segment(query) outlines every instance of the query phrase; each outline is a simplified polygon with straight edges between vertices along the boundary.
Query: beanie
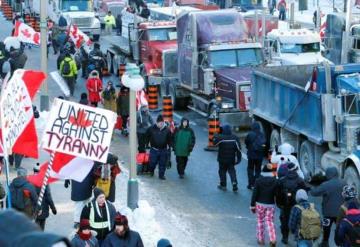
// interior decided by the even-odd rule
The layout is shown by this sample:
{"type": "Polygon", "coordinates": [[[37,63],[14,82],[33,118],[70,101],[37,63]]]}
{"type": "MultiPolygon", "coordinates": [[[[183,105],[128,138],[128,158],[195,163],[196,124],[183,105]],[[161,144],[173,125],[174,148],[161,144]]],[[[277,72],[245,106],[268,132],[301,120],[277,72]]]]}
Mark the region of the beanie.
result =
{"type": "Polygon", "coordinates": [[[36,163],[34,167],[33,166],[33,171],[34,173],[38,173],[40,170],[40,163],[36,163]]]}
{"type": "Polygon", "coordinates": [[[164,121],[163,117],[160,113],[157,117],[156,123],[157,121],[157,123],[162,122],[164,121]]]}
{"type": "Polygon", "coordinates": [[[157,244],[157,247],[172,247],[172,245],[168,239],[160,239],[157,244]]]}
{"type": "Polygon", "coordinates": [[[88,229],[91,229],[90,226],[89,220],[87,219],[81,219],[80,223],[79,228],[80,231],[88,229]]]}
{"type": "Polygon", "coordinates": [[[298,189],[300,190],[297,190],[295,200],[296,198],[296,202],[299,202],[303,200],[307,201],[308,200],[308,196],[306,191],[302,189],[298,189]]]}
{"type": "Polygon", "coordinates": [[[115,217],[115,225],[122,225],[126,227],[128,227],[128,220],[126,216],[124,215],[119,214],[121,213],[117,213],[115,217]]]}
{"type": "Polygon", "coordinates": [[[94,198],[97,199],[99,195],[100,197],[101,194],[105,194],[103,190],[99,188],[95,187],[97,188],[94,188],[93,192],[94,194],[94,198]]]}
{"type": "Polygon", "coordinates": [[[358,194],[356,188],[352,185],[345,185],[343,188],[342,194],[343,198],[347,200],[350,199],[357,197],[358,194]]]}

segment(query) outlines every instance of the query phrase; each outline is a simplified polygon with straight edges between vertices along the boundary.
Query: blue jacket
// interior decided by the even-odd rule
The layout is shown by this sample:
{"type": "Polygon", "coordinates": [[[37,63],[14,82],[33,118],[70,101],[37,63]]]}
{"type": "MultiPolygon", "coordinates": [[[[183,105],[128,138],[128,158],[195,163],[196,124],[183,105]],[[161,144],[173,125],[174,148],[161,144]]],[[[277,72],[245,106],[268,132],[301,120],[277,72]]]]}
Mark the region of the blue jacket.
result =
{"type": "MultiPolygon", "coordinates": [[[[297,208],[299,207],[294,206],[291,210],[290,216],[289,219],[289,228],[292,234],[294,234],[296,238],[299,238],[299,231],[301,220],[301,209],[297,208]]],[[[302,200],[296,205],[299,205],[304,208],[307,209],[310,207],[310,203],[308,201],[302,200]]]]}
{"type": "Polygon", "coordinates": [[[124,237],[120,237],[114,232],[110,233],[106,238],[102,246],[105,247],[144,247],[141,237],[139,233],[135,231],[129,230],[125,235],[124,237]]]}
{"type": "Polygon", "coordinates": [[[351,247],[351,244],[347,237],[350,232],[352,228],[351,224],[347,221],[349,221],[353,224],[356,223],[360,223],[360,210],[358,209],[349,209],[346,214],[346,218],[342,219],[336,231],[335,242],[338,246],[347,247],[351,247]]]}
{"type": "Polygon", "coordinates": [[[262,150],[254,150],[253,145],[254,142],[256,141],[265,143],[265,138],[262,132],[261,132],[259,123],[255,122],[254,122],[251,127],[251,131],[248,134],[245,139],[245,143],[247,150],[247,155],[248,159],[262,160],[264,156],[264,151],[262,150]]]}

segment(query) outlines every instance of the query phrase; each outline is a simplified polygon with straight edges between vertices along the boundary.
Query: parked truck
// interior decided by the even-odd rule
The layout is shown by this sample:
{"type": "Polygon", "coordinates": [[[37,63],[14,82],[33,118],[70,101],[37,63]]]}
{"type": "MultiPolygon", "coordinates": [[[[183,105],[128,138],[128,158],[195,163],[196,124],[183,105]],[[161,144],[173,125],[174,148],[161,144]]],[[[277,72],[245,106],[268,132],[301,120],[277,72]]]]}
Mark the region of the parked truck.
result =
{"type": "Polygon", "coordinates": [[[127,61],[133,61],[140,65],[141,69],[141,73],[144,78],[147,85],[159,85],[165,79],[170,81],[176,78],[177,72],[177,47],[176,38],[177,40],[176,23],[173,21],[150,21],[142,18],[135,14],[125,11],[122,15],[122,36],[107,36],[103,37],[111,44],[106,53],[108,68],[111,73],[117,73],[121,64],[123,64],[127,61]]]}
{"type": "Polygon", "coordinates": [[[295,66],[269,67],[256,69],[253,73],[251,91],[252,95],[251,106],[251,113],[254,119],[258,120],[269,141],[269,146],[272,148],[286,141],[295,147],[301,168],[307,178],[330,166],[336,166],[348,182],[356,184],[359,190],[360,155],[360,68],[360,64],[350,64],[338,66],[331,66],[325,62],[324,66],[300,65],[295,66]]]}
{"type": "Polygon", "coordinates": [[[250,94],[250,77],[252,68],[264,63],[262,48],[260,44],[248,39],[246,28],[243,18],[236,10],[219,10],[217,11],[206,11],[185,13],[177,19],[178,41],[178,63],[179,79],[178,83],[171,84],[170,90],[175,106],[186,106],[206,116],[212,114],[215,110],[220,116],[220,121],[224,123],[226,122],[235,127],[248,125],[250,119],[248,114],[250,94]],[[192,104],[188,105],[191,99],[192,104]]]}

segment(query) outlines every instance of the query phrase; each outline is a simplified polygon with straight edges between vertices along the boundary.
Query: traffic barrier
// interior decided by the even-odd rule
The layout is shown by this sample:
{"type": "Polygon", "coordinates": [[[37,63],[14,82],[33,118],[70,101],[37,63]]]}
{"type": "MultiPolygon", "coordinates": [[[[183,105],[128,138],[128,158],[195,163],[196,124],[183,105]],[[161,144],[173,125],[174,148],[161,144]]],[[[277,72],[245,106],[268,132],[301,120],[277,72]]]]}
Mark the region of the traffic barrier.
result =
{"type": "Polygon", "coordinates": [[[7,20],[11,20],[12,16],[12,8],[8,5],[7,4],[4,8],[4,15],[7,20]]]}
{"type": "Polygon", "coordinates": [[[149,110],[157,110],[158,108],[158,87],[155,85],[149,85],[148,88],[148,104],[149,110]]]}
{"type": "Polygon", "coordinates": [[[214,146],[213,139],[215,134],[220,133],[220,125],[219,118],[214,116],[210,116],[208,119],[208,146],[204,149],[207,151],[216,151],[218,147],[214,146]]]}
{"type": "Polygon", "coordinates": [[[126,70],[126,64],[120,64],[118,73],[119,75],[120,78],[125,72],[126,70]]]}
{"type": "Polygon", "coordinates": [[[13,11],[11,6],[9,6],[8,9],[8,13],[7,20],[12,20],[13,18],[13,11]]]}
{"type": "Polygon", "coordinates": [[[163,109],[162,116],[163,114],[164,121],[172,122],[173,120],[173,109],[171,96],[167,95],[162,97],[163,109]]]}

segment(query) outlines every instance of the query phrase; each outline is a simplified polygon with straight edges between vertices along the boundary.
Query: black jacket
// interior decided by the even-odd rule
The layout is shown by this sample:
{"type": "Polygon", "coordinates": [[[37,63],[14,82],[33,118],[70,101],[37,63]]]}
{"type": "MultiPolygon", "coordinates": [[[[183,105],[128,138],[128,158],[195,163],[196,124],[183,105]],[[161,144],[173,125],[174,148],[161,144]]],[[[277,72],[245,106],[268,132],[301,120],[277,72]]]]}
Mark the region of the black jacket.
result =
{"type": "Polygon", "coordinates": [[[224,126],[223,129],[222,134],[215,135],[213,139],[214,146],[215,145],[219,147],[218,153],[218,157],[217,159],[219,163],[223,163],[234,164],[241,161],[241,145],[238,137],[232,134],[230,126],[224,126]]]}
{"type": "Polygon", "coordinates": [[[142,247],[144,246],[141,238],[139,233],[135,231],[130,230],[124,235],[126,236],[122,237],[118,236],[115,232],[110,233],[106,238],[102,246],[105,247],[142,247]]]}
{"type": "Polygon", "coordinates": [[[272,172],[268,172],[266,173],[262,173],[260,177],[256,179],[254,189],[252,195],[251,202],[251,206],[255,206],[256,202],[264,204],[274,204],[275,202],[275,198],[277,185],[277,181],[275,177],[272,174],[272,172]]]}
{"type": "MultiPolygon", "coordinates": [[[[51,193],[50,188],[48,185],[45,190],[44,196],[42,201],[41,210],[42,214],[38,216],[37,219],[45,219],[49,217],[49,208],[52,208],[50,209],[55,210],[55,205],[53,201],[51,193]]],[[[41,188],[37,187],[36,189],[38,194],[40,194],[40,192],[41,188]]]]}
{"type": "Polygon", "coordinates": [[[10,61],[11,74],[13,74],[15,70],[19,69],[23,69],[27,60],[27,56],[20,50],[15,50],[10,52],[10,56],[9,63],[10,61]]]}
{"type": "Polygon", "coordinates": [[[245,143],[247,150],[247,155],[248,159],[262,159],[264,156],[264,150],[255,150],[254,147],[253,143],[256,141],[265,142],[265,138],[263,134],[260,130],[260,126],[259,123],[255,122],[254,122],[251,127],[251,131],[248,134],[245,139],[245,143]]]}
{"type": "MultiPolygon", "coordinates": [[[[92,195],[92,191],[94,184],[94,177],[93,175],[94,167],[85,178],[82,182],[78,182],[74,180],[71,180],[71,200],[74,201],[83,201],[89,199],[92,195]]],[[[69,180],[66,180],[68,181],[64,183],[69,183],[69,180]]]]}
{"type": "Polygon", "coordinates": [[[170,131],[168,127],[165,126],[161,129],[158,128],[156,124],[152,125],[154,126],[149,127],[146,133],[147,141],[148,142],[149,142],[151,147],[157,149],[165,149],[171,147],[172,141],[172,136],[170,131]]]}

